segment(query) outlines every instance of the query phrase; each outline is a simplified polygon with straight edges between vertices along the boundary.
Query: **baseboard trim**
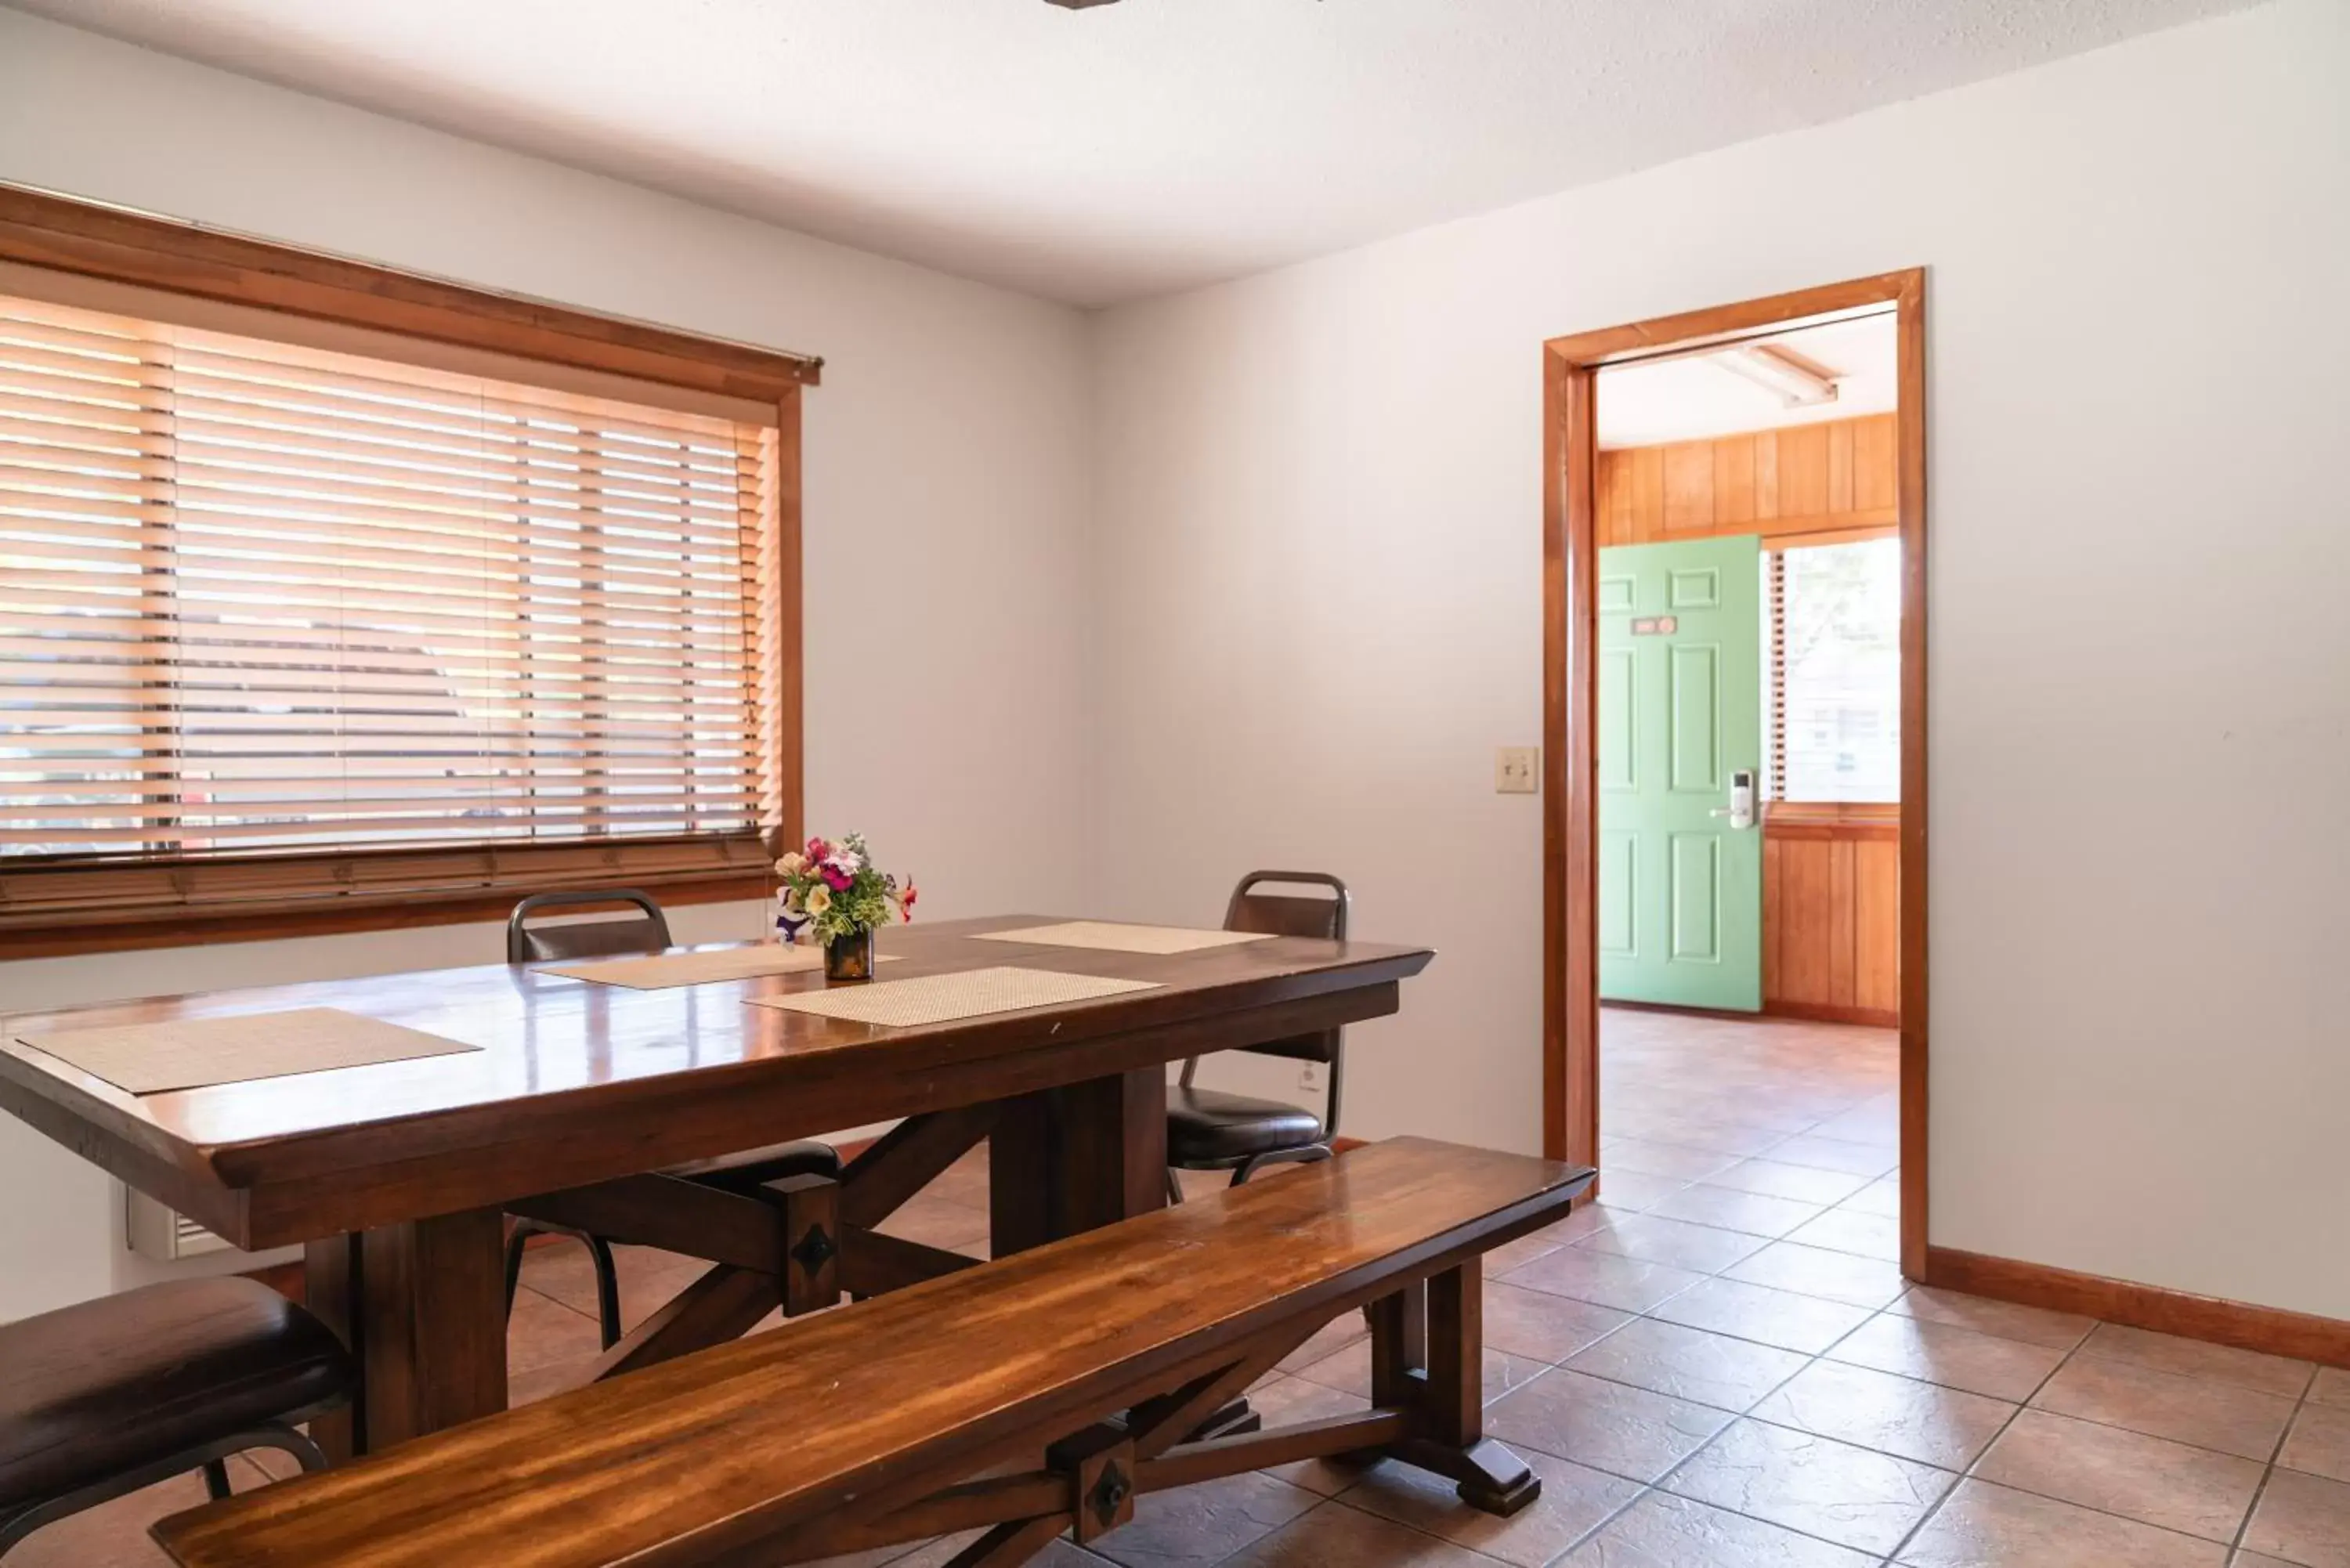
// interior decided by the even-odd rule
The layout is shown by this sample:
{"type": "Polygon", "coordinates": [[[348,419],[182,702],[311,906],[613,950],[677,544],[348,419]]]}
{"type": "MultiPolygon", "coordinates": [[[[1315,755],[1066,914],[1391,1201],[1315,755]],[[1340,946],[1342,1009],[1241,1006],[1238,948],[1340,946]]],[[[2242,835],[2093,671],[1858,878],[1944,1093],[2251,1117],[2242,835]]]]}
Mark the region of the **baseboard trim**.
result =
{"type": "Polygon", "coordinates": [[[1944,1247],[1929,1247],[1925,1283],[2015,1303],[2089,1315],[2126,1325],[2337,1366],[2350,1366],[2350,1321],[2255,1305],[1944,1247]]]}

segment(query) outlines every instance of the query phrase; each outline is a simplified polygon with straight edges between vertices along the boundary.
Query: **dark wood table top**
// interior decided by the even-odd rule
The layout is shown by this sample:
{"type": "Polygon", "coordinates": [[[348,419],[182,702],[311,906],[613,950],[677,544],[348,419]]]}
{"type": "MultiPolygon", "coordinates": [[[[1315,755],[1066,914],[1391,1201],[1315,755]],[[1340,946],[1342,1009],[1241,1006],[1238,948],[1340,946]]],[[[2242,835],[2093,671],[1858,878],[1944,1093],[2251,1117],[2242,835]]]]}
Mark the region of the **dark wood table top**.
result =
{"type": "Polygon", "coordinates": [[[884,1119],[1105,1075],[1208,1050],[1327,1028],[1395,1012],[1399,984],[1431,961],[1428,949],[1282,937],[1164,956],[972,940],[977,933],[1051,923],[1057,916],[1005,916],[885,930],[882,981],[1005,964],[1157,982],[1156,990],[902,1029],[744,1004],[748,998],[823,987],[820,971],[642,992],[501,964],[86,1006],[0,1018],[0,1106],[242,1246],[261,1247],[464,1209],[884,1119]],[[15,1040],[42,1031],[305,1009],[340,1008],[477,1045],[478,1051],[138,1096],[15,1040]]]}

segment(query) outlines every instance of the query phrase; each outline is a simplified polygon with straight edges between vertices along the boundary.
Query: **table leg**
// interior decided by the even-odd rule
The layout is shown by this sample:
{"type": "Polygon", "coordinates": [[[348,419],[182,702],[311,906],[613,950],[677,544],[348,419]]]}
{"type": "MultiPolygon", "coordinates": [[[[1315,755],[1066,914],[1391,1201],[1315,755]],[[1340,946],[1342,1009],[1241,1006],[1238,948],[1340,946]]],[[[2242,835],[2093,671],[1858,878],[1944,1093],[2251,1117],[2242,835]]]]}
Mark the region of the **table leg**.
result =
{"type": "Polygon", "coordinates": [[[391,1225],[309,1244],[305,1262],[309,1306],[343,1336],[359,1361],[362,1384],[351,1407],[317,1422],[314,1432],[332,1459],[371,1451],[505,1408],[506,1386],[502,1213],[494,1209],[391,1225]]]}
{"type": "Polygon", "coordinates": [[[1166,1089],[1164,1068],[1154,1066],[1029,1095],[1002,1103],[990,1143],[992,1243],[994,1255],[1003,1256],[1165,1206],[1166,1089]]]}

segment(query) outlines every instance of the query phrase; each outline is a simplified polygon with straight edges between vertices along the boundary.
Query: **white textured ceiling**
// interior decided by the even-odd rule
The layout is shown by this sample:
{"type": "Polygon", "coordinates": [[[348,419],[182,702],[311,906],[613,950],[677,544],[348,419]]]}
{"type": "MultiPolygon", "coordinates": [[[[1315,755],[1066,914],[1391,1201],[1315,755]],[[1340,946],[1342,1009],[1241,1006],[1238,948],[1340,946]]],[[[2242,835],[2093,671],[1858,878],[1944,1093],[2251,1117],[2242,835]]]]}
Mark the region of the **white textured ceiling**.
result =
{"type": "Polygon", "coordinates": [[[1035,0],[11,0],[23,10],[743,212],[826,237],[1077,304],[1099,305],[1196,286],[2000,73],[2247,4],[2247,0],[1133,0],[1072,12],[1035,0]]]}

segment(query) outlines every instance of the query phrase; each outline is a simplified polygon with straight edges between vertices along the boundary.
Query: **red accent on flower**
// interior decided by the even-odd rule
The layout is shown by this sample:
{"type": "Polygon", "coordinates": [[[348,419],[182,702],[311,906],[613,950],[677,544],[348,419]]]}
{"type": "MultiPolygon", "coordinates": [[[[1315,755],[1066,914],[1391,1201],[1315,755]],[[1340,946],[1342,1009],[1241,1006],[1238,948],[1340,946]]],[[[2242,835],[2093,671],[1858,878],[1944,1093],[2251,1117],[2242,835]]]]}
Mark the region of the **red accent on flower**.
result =
{"type": "Polygon", "coordinates": [[[828,858],[832,852],[832,846],[820,837],[810,837],[805,848],[806,857],[812,862],[820,862],[828,858]]]}
{"type": "Polygon", "coordinates": [[[899,899],[902,914],[910,920],[918,895],[917,888],[910,878],[904,888],[899,899]]]}

